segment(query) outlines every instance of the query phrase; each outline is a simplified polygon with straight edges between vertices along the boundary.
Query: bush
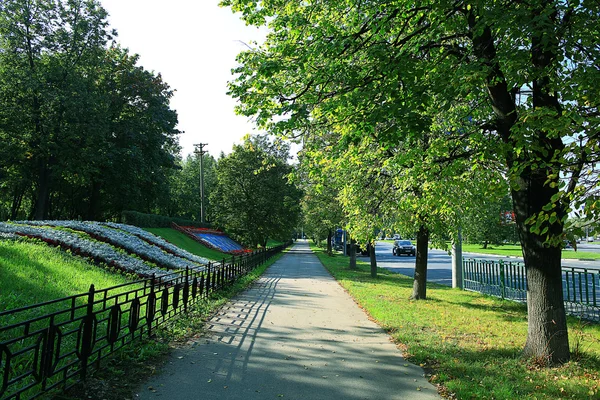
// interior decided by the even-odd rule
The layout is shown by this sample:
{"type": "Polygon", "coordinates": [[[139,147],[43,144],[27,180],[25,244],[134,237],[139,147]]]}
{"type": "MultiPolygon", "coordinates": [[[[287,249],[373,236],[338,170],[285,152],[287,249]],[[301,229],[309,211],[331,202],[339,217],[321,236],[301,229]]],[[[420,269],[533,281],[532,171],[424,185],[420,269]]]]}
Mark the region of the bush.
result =
{"type": "Polygon", "coordinates": [[[171,227],[171,223],[173,222],[181,226],[192,226],[200,228],[209,228],[212,226],[208,223],[201,223],[199,222],[176,217],[169,217],[160,215],[148,214],[135,211],[123,211],[121,217],[121,223],[132,225],[144,228],[158,228],[171,227]]]}

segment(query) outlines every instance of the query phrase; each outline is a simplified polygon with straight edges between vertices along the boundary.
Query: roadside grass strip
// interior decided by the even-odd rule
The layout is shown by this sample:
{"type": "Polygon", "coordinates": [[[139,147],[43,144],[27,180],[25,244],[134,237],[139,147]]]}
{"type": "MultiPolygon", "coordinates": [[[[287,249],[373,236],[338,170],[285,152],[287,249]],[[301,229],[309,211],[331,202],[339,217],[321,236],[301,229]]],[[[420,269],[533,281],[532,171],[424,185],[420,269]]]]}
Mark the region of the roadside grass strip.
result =
{"type": "Polygon", "coordinates": [[[145,278],[155,276],[159,277],[169,274],[166,270],[151,266],[142,260],[119,251],[109,244],[101,242],[85,239],[74,233],[63,230],[55,229],[48,227],[38,227],[0,222],[0,232],[32,238],[39,239],[51,245],[60,247],[70,251],[74,254],[89,258],[97,262],[101,262],[122,271],[126,273],[132,273],[145,278]]]}
{"type": "Polygon", "coordinates": [[[572,317],[568,317],[570,346],[572,353],[572,360],[564,366],[546,369],[534,360],[525,360],[520,356],[527,337],[527,311],[525,305],[479,294],[428,283],[427,294],[428,300],[409,300],[414,279],[379,268],[377,278],[370,278],[370,264],[357,260],[358,270],[349,270],[349,258],[341,256],[328,256],[325,251],[311,246],[323,264],[365,311],[392,336],[408,360],[424,368],[431,382],[440,385],[440,393],[448,398],[467,399],[600,399],[600,325],[588,323],[572,317]]]}
{"type": "Polygon", "coordinates": [[[149,243],[135,235],[102,226],[95,222],[63,221],[18,221],[17,224],[58,227],[66,228],[86,233],[95,239],[123,249],[132,254],[136,254],[143,259],[150,262],[155,263],[161,267],[172,270],[178,270],[188,268],[197,269],[210,261],[196,256],[199,261],[194,261],[168,253],[163,250],[159,247],[149,243]]]}

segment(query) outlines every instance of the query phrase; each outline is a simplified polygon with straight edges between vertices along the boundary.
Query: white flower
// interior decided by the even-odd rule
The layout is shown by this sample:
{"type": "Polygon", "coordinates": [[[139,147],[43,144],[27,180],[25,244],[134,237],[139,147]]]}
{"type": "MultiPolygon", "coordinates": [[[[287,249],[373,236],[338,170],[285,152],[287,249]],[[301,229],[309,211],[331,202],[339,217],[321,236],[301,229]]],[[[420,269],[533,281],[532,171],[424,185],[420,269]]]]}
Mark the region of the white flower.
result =
{"type": "Polygon", "coordinates": [[[70,249],[73,253],[89,257],[128,272],[137,274],[142,277],[150,277],[155,274],[158,277],[168,275],[168,272],[158,268],[152,267],[137,258],[119,252],[108,244],[89,240],[83,238],[74,233],[50,228],[45,228],[23,225],[12,224],[0,222],[0,232],[8,234],[13,234],[37,238],[49,243],[70,249]]]}
{"type": "Polygon", "coordinates": [[[87,233],[95,239],[106,242],[114,246],[119,247],[131,253],[136,254],[145,260],[155,263],[167,269],[184,269],[187,267],[194,269],[203,269],[203,265],[209,261],[198,257],[198,261],[194,261],[165,252],[161,248],[146,241],[135,235],[103,226],[97,222],[63,221],[16,221],[17,224],[63,227],[87,233]]]}

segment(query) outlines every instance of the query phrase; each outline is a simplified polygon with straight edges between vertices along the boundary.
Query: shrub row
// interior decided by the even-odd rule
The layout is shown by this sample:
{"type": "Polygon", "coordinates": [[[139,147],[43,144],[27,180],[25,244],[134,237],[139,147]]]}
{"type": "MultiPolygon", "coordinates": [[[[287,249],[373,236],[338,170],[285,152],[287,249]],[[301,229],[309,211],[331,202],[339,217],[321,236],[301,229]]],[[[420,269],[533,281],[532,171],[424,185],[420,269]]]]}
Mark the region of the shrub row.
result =
{"type": "Polygon", "coordinates": [[[212,226],[208,223],[202,223],[182,218],[142,213],[135,211],[123,211],[121,217],[121,223],[132,225],[144,228],[170,228],[172,222],[176,223],[177,225],[192,226],[200,228],[209,228],[212,226]]]}

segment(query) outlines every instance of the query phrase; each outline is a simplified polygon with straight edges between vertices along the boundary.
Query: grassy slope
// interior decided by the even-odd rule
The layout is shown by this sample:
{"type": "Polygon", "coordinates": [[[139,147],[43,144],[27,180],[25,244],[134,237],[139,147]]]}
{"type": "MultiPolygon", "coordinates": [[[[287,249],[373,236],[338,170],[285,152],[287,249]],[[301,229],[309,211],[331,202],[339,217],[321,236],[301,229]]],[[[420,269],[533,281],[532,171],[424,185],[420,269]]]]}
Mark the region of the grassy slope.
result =
{"type": "MultiPolygon", "coordinates": [[[[232,256],[206,247],[190,238],[184,234],[176,230],[169,228],[143,228],[147,231],[159,236],[177,246],[199,256],[205,257],[209,259],[220,261],[223,257],[228,259],[232,256]]],[[[282,242],[269,239],[267,243],[267,247],[272,247],[284,244],[282,242]]]]}
{"type": "Polygon", "coordinates": [[[98,288],[105,288],[117,285],[128,281],[125,277],[118,274],[114,274],[88,263],[84,260],[42,243],[7,241],[0,241],[0,309],[6,310],[86,292],[92,283],[98,288]]]}
{"type": "MultiPolygon", "coordinates": [[[[11,309],[88,291],[91,282],[98,288],[105,288],[126,282],[127,278],[120,274],[116,274],[98,267],[59,249],[51,247],[42,242],[0,241],[0,310],[11,309]]],[[[170,347],[168,343],[174,341],[181,341],[190,336],[197,335],[209,316],[236,294],[243,290],[261,275],[267,267],[280,258],[281,253],[240,279],[231,287],[214,294],[209,301],[202,301],[192,306],[187,314],[183,314],[165,324],[156,333],[155,340],[145,339],[123,349],[112,356],[110,362],[104,364],[104,368],[95,372],[88,380],[88,385],[77,385],[70,393],[57,395],[55,399],[67,399],[72,400],[81,398],[114,400],[133,397],[132,391],[139,383],[154,373],[163,356],[170,347]]],[[[207,248],[181,234],[184,238],[182,247],[195,254],[207,257],[207,248]]],[[[222,258],[222,253],[212,252],[218,254],[218,259],[222,258]]]]}
{"type": "Polygon", "coordinates": [[[539,368],[533,362],[520,360],[520,354],[525,342],[527,331],[526,309],[523,305],[477,294],[428,283],[428,301],[412,301],[408,299],[412,291],[412,279],[380,269],[378,279],[370,278],[368,263],[359,260],[359,271],[348,270],[348,259],[342,256],[328,257],[323,251],[314,249],[322,262],[340,283],[381,326],[386,329],[405,351],[406,356],[414,363],[433,369],[431,381],[444,385],[448,392],[455,393],[458,399],[558,399],[562,398],[597,399],[600,395],[600,325],[583,324],[573,318],[569,319],[571,350],[576,352],[573,357],[573,361],[562,367],[549,369],[539,368]]]}
{"type": "Polygon", "coordinates": [[[219,261],[225,258],[229,258],[232,256],[206,247],[190,238],[184,234],[176,230],[169,228],[144,228],[145,230],[163,238],[171,243],[196,255],[207,258],[211,260],[219,261]]]}

